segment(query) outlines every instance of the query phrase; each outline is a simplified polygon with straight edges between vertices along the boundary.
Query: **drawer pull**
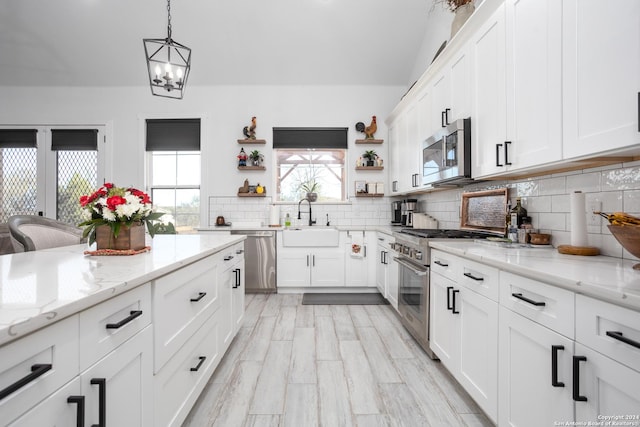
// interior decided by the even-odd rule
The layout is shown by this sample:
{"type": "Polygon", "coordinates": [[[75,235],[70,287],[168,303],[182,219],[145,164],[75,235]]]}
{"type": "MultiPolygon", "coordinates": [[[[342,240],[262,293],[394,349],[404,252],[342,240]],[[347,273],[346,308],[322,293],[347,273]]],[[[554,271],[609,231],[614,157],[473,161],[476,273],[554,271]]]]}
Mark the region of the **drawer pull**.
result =
{"type": "Polygon", "coordinates": [[[475,276],[470,273],[463,273],[463,275],[476,281],[483,281],[484,279],[485,278],[475,276]]]}
{"type": "Polygon", "coordinates": [[[552,345],[551,349],[552,357],[552,383],[551,381],[553,387],[565,387],[564,382],[559,382],[557,378],[558,372],[558,350],[564,350],[564,346],[560,345],[552,345]]]}
{"type": "Polygon", "coordinates": [[[31,373],[22,378],[0,391],[0,400],[1,400],[43,375],[43,374],[52,369],[52,364],[35,364],[31,366],[31,373]]]}
{"type": "Polygon", "coordinates": [[[546,304],[545,302],[541,302],[535,301],[523,296],[521,293],[512,293],[512,296],[516,298],[526,302],[532,305],[537,306],[545,306],[546,304]]]}
{"type": "Polygon", "coordinates": [[[85,409],[85,396],[68,396],[67,403],[77,404],[76,413],[76,427],[84,427],[85,409]]]}
{"type": "Polygon", "coordinates": [[[203,298],[206,296],[206,292],[199,292],[198,295],[198,297],[189,299],[192,302],[198,302],[203,298]]]}
{"type": "Polygon", "coordinates": [[[587,397],[581,396],[579,391],[580,381],[579,363],[582,361],[587,361],[586,356],[573,356],[573,401],[587,401],[587,397]]]}
{"type": "Polygon", "coordinates": [[[236,249],[236,254],[238,254],[238,255],[243,253],[245,251],[242,249],[238,249],[237,251],[236,249]]]}
{"type": "Polygon", "coordinates": [[[229,261],[233,259],[234,257],[232,255],[228,255],[224,257],[223,260],[225,261],[229,261]]]}
{"type": "Polygon", "coordinates": [[[607,331],[606,334],[608,336],[624,343],[640,349],[640,342],[631,339],[623,336],[622,332],[614,331],[607,331]]]}
{"type": "Polygon", "coordinates": [[[455,289],[452,292],[452,313],[455,314],[459,314],[459,311],[456,310],[456,294],[459,293],[459,290],[455,289]]]}
{"type": "Polygon", "coordinates": [[[448,267],[449,265],[442,262],[438,260],[434,261],[434,263],[442,267],[448,267]]]}
{"type": "Polygon", "coordinates": [[[453,286],[449,286],[446,288],[447,292],[447,310],[452,310],[451,299],[451,290],[453,290],[453,286]]]}
{"type": "Polygon", "coordinates": [[[235,289],[241,286],[240,285],[241,270],[239,268],[233,270],[235,275],[235,283],[232,288],[235,289]]]}
{"type": "Polygon", "coordinates": [[[137,310],[135,311],[130,311],[130,315],[124,319],[116,323],[110,323],[106,324],[106,329],[118,329],[130,322],[132,321],[143,314],[143,310],[137,310]]]}
{"type": "Polygon", "coordinates": [[[198,364],[194,367],[190,368],[190,371],[195,372],[199,370],[203,364],[205,362],[206,358],[205,356],[201,356],[198,358],[199,360],[198,364]]]}
{"type": "Polygon", "coordinates": [[[98,417],[99,419],[98,424],[94,424],[90,427],[106,427],[106,378],[94,378],[90,380],[90,385],[98,385],[99,389],[98,390],[99,395],[98,400],[98,417]]]}

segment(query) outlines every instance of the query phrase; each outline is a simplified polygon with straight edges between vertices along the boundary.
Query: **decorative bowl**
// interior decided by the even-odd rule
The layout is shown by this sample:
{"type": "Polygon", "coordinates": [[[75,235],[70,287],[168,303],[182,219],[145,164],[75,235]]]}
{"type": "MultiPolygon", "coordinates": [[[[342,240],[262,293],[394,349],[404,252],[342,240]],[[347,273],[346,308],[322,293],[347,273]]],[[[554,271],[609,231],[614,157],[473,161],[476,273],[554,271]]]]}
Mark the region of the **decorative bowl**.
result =
{"type": "Polygon", "coordinates": [[[529,234],[530,242],[531,244],[536,245],[548,245],[550,244],[551,236],[550,234],[540,233],[531,233],[529,234]]]}
{"type": "MultiPolygon", "coordinates": [[[[636,226],[630,225],[626,226],[608,225],[609,230],[619,243],[630,253],[636,257],[640,258],[640,226],[636,226]]],[[[636,264],[632,267],[635,269],[640,269],[640,264],[636,264]]]]}

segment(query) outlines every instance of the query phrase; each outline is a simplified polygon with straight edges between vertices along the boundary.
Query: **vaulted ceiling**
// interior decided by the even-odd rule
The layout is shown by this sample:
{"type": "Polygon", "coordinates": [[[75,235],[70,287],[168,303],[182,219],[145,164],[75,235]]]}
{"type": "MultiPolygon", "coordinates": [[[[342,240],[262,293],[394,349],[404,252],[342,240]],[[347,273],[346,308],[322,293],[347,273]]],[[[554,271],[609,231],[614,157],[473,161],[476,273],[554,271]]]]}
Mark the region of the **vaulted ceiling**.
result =
{"type": "MultiPolygon", "coordinates": [[[[192,49],[192,69],[189,85],[353,85],[406,85],[425,34],[428,16],[433,0],[173,0],[171,4],[173,39],[192,49]]],[[[162,0],[4,0],[0,12],[0,86],[128,86],[147,85],[142,39],[167,37],[167,2],[162,0]]]]}

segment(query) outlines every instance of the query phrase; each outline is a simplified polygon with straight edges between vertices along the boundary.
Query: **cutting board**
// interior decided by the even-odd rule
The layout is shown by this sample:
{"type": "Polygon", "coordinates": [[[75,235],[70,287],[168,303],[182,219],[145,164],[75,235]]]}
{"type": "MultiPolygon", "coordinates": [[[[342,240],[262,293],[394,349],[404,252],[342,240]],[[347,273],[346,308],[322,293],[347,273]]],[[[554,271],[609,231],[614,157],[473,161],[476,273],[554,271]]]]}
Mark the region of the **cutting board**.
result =
{"type": "Polygon", "coordinates": [[[565,245],[559,245],[557,248],[558,252],[564,254],[576,255],[585,256],[592,256],[599,255],[600,253],[599,249],[595,247],[588,247],[565,245]]]}

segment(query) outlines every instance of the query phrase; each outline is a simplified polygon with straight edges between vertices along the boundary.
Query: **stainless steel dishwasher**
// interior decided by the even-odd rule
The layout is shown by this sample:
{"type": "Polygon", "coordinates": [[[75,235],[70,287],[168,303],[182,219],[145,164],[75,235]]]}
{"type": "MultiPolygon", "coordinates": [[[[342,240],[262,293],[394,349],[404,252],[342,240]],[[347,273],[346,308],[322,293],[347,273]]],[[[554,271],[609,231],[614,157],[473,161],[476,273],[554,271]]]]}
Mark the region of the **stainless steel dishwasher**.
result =
{"type": "Polygon", "coordinates": [[[276,284],[276,231],[240,230],[232,230],[231,234],[248,236],[245,242],[245,293],[269,293],[277,291],[276,284]]]}

